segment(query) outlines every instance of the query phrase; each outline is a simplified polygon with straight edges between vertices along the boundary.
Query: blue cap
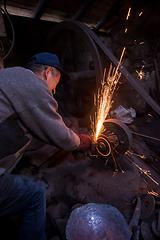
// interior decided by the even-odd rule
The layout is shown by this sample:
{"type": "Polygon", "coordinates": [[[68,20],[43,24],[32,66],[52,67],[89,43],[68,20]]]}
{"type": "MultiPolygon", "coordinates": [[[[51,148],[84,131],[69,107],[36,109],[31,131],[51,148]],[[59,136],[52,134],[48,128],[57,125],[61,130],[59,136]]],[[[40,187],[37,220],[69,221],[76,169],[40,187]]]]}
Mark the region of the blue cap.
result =
{"type": "Polygon", "coordinates": [[[68,81],[70,78],[70,76],[64,71],[60,68],[60,64],[59,59],[57,55],[46,52],[42,52],[44,53],[39,53],[31,57],[31,58],[28,63],[29,64],[41,64],[51,66],[57,68],[60,72],[61,74],[60,83],[64,83],[68,81]]]}

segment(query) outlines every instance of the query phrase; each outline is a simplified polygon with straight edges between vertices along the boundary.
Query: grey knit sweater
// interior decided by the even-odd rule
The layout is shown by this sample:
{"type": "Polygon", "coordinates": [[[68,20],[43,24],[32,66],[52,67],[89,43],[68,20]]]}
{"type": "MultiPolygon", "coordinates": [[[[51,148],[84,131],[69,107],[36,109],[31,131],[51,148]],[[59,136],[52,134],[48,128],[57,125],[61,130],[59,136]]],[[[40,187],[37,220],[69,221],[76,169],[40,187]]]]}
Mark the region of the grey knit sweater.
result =
{"type": "Polygon", "coordinates": [[[52,145],[54,145],[66,151],[74,151],[80,144],[80,139],[73,131],[66,127],[60,115],[56,112],[58,105],[56,101],[53,97],[46,83],[29,70],[21,67],[15,67],[11,68],[0,69],[0,167],[8,170],[11,169],[24,149],[24,146],[28,144],[32,136],[36,137],[42,141],[52,145]]]}

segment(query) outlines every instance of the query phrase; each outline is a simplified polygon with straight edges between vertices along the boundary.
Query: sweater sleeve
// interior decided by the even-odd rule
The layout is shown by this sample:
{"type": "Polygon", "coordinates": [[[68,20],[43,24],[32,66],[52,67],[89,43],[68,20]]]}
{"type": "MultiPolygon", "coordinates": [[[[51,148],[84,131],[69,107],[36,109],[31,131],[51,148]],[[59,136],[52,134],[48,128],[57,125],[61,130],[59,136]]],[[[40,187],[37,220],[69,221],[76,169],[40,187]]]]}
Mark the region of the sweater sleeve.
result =
{"type": "Polygon", "coordinates": [[[27,109],[24,111],[19,113],[20,117],[27,128],[32,132],[39,138],[45,142],[58,147],[66,151],[72,151],[76,149],[80,144],[80,140],[77,134],[76,134],[64,124],[64,123],[61,116],[56,112],[56,102],[53,98],[52,101],[44,103],[40,106],[38,106],[34,108],[27,109]]]}
{"type": "Polygon", "coordinates": [[[36,136],[41,140],[49,144],[54,145],[66,151],[72,151],[76,149],[80,144],[80,140],[77,134],[75,134],[72,130],[67,127],[63,121],[61,116],[57,112],[58,105],[56,100],[53,97],[46,83],[41,79],[37,77],[26,69],[23,70],[19,67],[16,72],[18,78],[14,82],[10,82],[10,91],[8,96],[13,105],[15,111],[20,119],[22,123],[30,132],[36,136]]]}

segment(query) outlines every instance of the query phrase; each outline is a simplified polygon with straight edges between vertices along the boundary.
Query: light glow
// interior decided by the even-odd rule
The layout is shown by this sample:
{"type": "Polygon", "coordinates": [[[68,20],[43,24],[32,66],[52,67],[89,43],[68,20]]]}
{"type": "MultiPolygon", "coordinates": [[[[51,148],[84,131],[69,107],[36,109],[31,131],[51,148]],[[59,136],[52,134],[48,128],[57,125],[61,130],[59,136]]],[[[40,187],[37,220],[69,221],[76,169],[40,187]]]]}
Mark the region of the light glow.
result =
{"type": "Polygon", "coordinates": [[[145,74],[142,70],[144,67],[144,65],[143,65],[139,73],[136,69],[136,71],[140,79],[141,81],[142,79],[145,75],[145,74]]]}
{"type": "Polygon", "coordinates": [[[91,124],[91,128],[94,136],[93,137],[94,141],[97,141],[99,134],[100,134],[105,130],[104,127],[103,123],[109,114],[109,111],[111,107],[113,102],[112,100],[113,94],[116,88],[118,82],[120,78],[121,74],[118,70],[122,62],[122,59],[126,49],[124,46],[120,59],[116,68],[113,68],[111,63],[107,77],[106,76],[106,70],[105,68],[103,79],[101,83],[101,91],[99,88],[98,91],[97,96],[94,95],[94,104],[96,105],[97,109],[97,110],[95,113],[95,117],[93,118],[92,119],[90,115],[91,124]]]}
{"type": "MultiPolygon", "coordinates": [[[[145,174],[149,179],[150,177],[150,181],[151,180],[157,185],[159,185],[159,183],[151,177],[151,173],[150,170],[147,170],[140,167],[139,165],[132,161],[128,158],[132,163],[133,164],[139,169],[141,173],[145,174]]],[[[128,151],[127,150],[126,154],[130,155],[134,154],[132,152],[128,151]]],[[[144,159],[144,155],[140,158],[144,159]]]]}
{"type": "Polygon", "coordinates": [[[128,11],[128,13],[126,19],[127,20],[128,20],[130,15],[131,7],[130,7],[128,11]]]}
{"type": "Polygon", "coordinates": [[[152,190],[150,193],[148,190],[148,194],[155,195],[153,196],[157,196],[160,195],[156,192],[152,190]]]}

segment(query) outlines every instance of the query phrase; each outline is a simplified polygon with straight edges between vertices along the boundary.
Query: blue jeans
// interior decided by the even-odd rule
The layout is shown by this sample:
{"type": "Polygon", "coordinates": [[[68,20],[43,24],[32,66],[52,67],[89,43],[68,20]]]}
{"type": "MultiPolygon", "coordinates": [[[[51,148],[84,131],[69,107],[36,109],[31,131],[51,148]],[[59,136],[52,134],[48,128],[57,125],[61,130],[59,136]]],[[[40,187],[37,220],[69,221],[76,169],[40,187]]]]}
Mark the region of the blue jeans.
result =
{"type": "Polygon", "coordinates": [[[0,217],[6,215],[12,214],[12,213],[16,212],[18,217],[19,235],[19,240],[46,240],[45,230],[46,214],[46,210],[45,187],[43,183],[34,179],[29,177],[20,175],[16,175],[5,173],[0,178],[0,217]]]}

